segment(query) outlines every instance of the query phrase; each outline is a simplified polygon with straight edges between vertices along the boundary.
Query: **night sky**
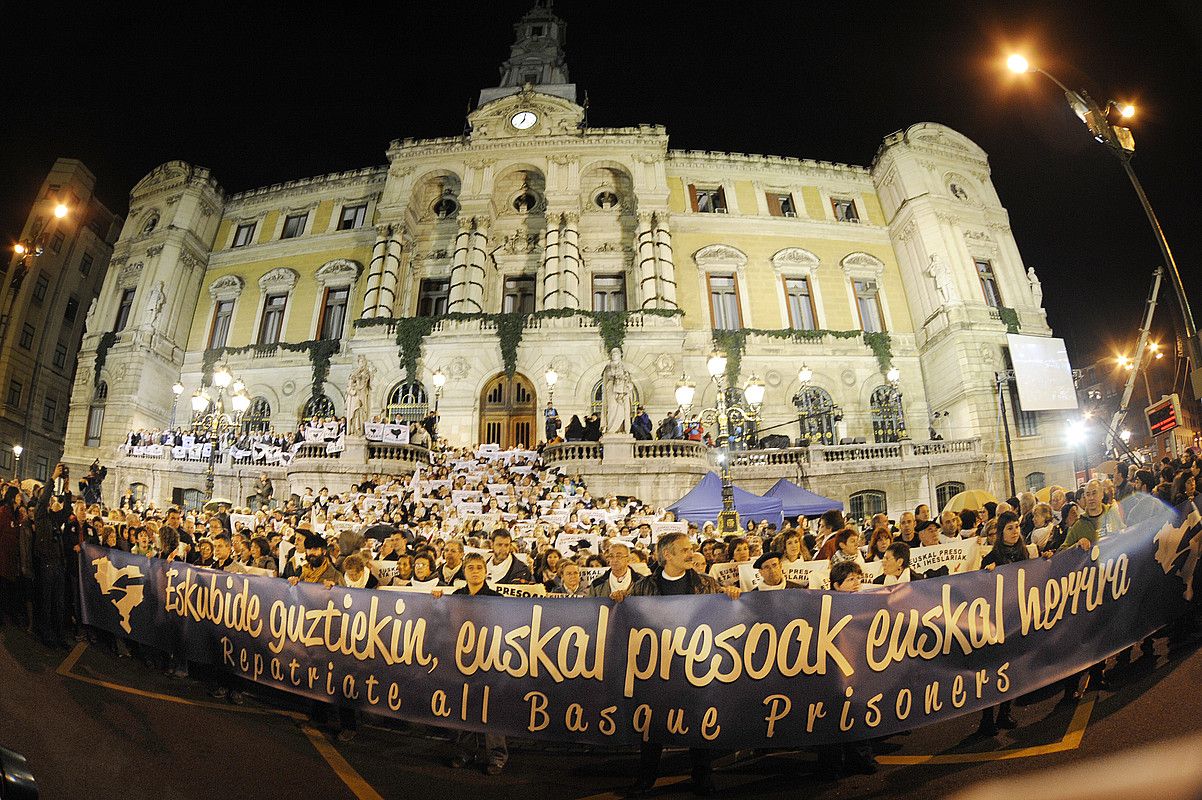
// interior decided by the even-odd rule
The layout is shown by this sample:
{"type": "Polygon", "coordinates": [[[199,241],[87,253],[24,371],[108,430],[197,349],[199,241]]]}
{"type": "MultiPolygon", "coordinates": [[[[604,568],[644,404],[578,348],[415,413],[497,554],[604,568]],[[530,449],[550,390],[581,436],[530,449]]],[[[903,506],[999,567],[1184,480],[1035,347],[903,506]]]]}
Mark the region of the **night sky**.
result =
{"type": "MultiPolygon", "coordinates": [[[[1078,365],[1133,344],[1153,268],[1162,260],[1140,206],[1117,161],[1088,135],[1050,81],[1007,73],[1002,63],[1012,44],[1074,88],[1086,89],[1098,99],[1130,99],[1137,105],[1135,166],[1163,223],[1200,322],[1202,293],[1198,143],[1202,120],[1202,17],[1187,0],[1152,3],[1022,2],[996,3],[704,3],[559,0],[554,8],[567,22],[570,77],[589,95],[592,126],[664,123],[673,148],[773,154],[868,165],[885,135],[920,121],[938,121],[963,133],[986,149],[1024,261],[1040,273],[1052,326],[1078,365]]],[[[210,167],[227,192],[383,162],[391,138],[457,135],[480,87],[495,84],[517,20],[533,0],[360,4],[250,3],[234,12],[223,5],[8,4],[2,80],[7,101],[0,143],[0,237],[11,242],[19,232],[37,189],[56,156],[78,157],[96,173],[101,201],[124,214],[132,186],[154,166],[174,158],[210,167]]],[[[1176,324],[1175,302],[1166,282],[1156,326],[1164,337],[1176,324]]]]}

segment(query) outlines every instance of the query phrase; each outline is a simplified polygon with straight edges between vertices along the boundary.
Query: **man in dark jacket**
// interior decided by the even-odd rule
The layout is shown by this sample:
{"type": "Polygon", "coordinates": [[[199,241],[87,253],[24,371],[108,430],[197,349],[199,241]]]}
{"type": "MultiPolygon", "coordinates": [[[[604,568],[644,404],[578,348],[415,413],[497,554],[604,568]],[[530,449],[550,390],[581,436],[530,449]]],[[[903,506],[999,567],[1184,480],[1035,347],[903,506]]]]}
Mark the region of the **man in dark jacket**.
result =
{"type": "MultiPolygon", "coordinates": [[[[714,579],[692,569],[694,545],[685,533],[673,532],[660,537],[657,547],[658,566],[647,576],[636,582],[629,592],[629,596],[653,596],[726,593],[733,601],[741,596],[738,586],[720,588],[714,579]]],[[[641,746],[638,778],[626,796],[644,796],[654,788],[664,745],[646,740],[641,746]]],[[[696,794],[711,794],[715,791],[712,775],[713,750],[705,748],[690,748],[693,787],[696,794]]]]}
{"type": "MultiPolygon", "coordinates": [[[[507,741],[503,735],[460,731],[455,738],[458,752],[451,761],[451,768],[463,768],[479,757],[485,761],[485,772],[489,775],[497,775],[502,771],[508,760],[507,741]]],[[[480,553],[470,553],[464,557],[462,571],[467,584],[452,593],[456,595],[472,597],[498,597],[502,596],[485,582],[490,567],[480,553]]],[[[499,531],[494,531],[494,538],[499,531]]],[[[435,596],[442,596],[440,591],[435,596]]]]}
{"type": "Polygon", "coordinates": [[[633,420],[631,426],[631,432],[636,440],[651,440],[653,437],[653,421],[642,405],[639,405],[636,410],[636,415],[633,420]]]}
{"type": "Polygon", "coordinates": [[[53,488],[65,472],[61,462],[55,468],[50,481],[43,488],[36,506],[34,527],[33,550],[38,599],[37,618],[39,635],[45,644],[67,646],[65,637],[66,607],[65,559],[62,532],[69,515],[70,493],[60,496],[54,494],[53,488]]]}
{"type": "Polygon", "coordinates": [[[488,582],[493,585],[499,584],[528,584],[533,582],[529,567],[513,553],[511,532],[504,528],[498,528],[491,533],[491,542],[493,557],[487,562],[487,572],[488,582]]]}

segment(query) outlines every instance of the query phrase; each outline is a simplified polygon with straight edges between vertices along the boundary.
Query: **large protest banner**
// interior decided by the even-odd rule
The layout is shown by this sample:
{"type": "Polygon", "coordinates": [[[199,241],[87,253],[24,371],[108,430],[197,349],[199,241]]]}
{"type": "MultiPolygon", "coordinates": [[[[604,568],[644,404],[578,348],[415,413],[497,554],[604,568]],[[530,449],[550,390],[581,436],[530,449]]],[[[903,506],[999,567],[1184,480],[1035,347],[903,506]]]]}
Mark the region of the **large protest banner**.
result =
{"type": "Polygon", "coordinates": [[[1198,530],[1153,521],[1105,539],[1092,553],[1076,549],[999,568],[853,593],[802,590],[745,593],[738,601],[722,595],[629,598],[618,604],[602,599],[442,596],[334,588],[219,572],[84,545],[80,563],[85,622],[164,650],[179,641],[191,660],[209,662],[264,685],[422,723],[527,737],[629,745],[646,738],[672,745],[706,745],[725,748],[789,746],[881,736],[984,708],[1070,676],[1158,630],[1184,608],[1185,581],[1198,562],[1198,530]]]}

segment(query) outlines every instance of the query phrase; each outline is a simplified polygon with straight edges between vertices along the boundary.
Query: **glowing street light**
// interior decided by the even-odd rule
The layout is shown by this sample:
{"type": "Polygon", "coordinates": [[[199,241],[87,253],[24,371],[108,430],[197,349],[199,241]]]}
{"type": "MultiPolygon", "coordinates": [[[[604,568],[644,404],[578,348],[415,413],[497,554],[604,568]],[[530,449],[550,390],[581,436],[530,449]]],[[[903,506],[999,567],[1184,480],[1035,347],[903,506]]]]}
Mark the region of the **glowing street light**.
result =
{"type": "Polygon", "coordinates": [[[814,373],[812,369],[808,367],[808,365],[803,364],[798,373],[798,379],[803,387],[807,385],[812,381],[814,373]]]}
{"type": "Polygon", "coordinates": [[[1007,66],[1013,72],[1021,74],[1030,71],[1030,66],[1028,60],[1020,54],[1012,54],[1007,60],[1007,66]]]}
{"type": "Polygon", "coordinates": [[[69,212],[68,206],[60,202],[54,207],[54,216],[59,219],[65,218],[69,212]]]}
{"type": "Polygon", "coordinates": [[[728,360],[725,354],[720,351],[716,350],[712,352],[707,361],[707,369],[711,377],[716,378],[724,373],[726,369],[728,360]]]}
{"type": "Polygon", "coordinates": [[[683,372],[678,382],[677,382],[674,395],[677,403],[683,413],[687,415],[692,406],[696,390],[695,383],[688,379],[683,372]]]}

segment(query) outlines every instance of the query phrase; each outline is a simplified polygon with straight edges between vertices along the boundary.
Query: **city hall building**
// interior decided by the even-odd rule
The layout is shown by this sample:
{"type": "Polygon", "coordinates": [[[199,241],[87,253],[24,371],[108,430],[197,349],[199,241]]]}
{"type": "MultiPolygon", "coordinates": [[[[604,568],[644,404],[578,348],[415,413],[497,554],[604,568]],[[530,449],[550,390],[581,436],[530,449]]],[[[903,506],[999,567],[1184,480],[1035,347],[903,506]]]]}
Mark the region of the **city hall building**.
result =
{"type": "MultiPolygon", "coordinates": [[[[81,351],[67,431],[66,460],[80,467],[98,458],[112,469],[105,493],[113,499],[128,487],[159,504],[202,500],[205,460],[127,451],[128,433],[190,424],[192,393],[209,385],[214,368],[224,363],[252,401],[236,423],[242,430],[292,432],[306,418],[344,415],[347,381],[362,355],[371,367],[368,417],[420,419],[437,403],[440,435],[453,445],[533,446],[544,437],[542,410],[551,393],[545,375],[554,370],[553,402],[564,421],[597,410],[608,350],[618,344],[640,402],[657,422],[676,407],[680,382],[696,384],[693,414],[715,405],[718,391],[706,363],[716,345],[726,351],[732,402],[750,380],[765,387],[756,422],[762,435],[785,434],[787,447],[734,455],[735,481],[757,491],[784,476],[849,503],[854,514],[940,503],[965,485],[1009,494],[1003,409],[1018,489],[1072,481],[1072,454],[1063,441],[1064,412],[1024,411],[1010,380],[1007,332],[1050,338],[1038,279],[1024,266],[982,150],[959,132],[924,122],[887,136],[868,167],[786,157],[671,149],[664,126],[590,127],[565,63],[565,23],[541,3],[521,19],[498,85],[483,89],[463,135],[392,141],[386,164],[229,193],[207,169],[175,160],[155,168],[131,190],[130,208],[81,351]]],[[[547,459],[596,480],[599,489],[671,501],[712,467],[708,452],[691,442],[590,444],[555,447],[547,459]]],[[[290,463],[265,465],[223,453],[215,456],[216,495],[242,502],[265,469],[281,493],[326,485],[337,491],[371,472],[407,472],[421,456],[406,445],[352,445],[340,453],[303,445],[290,463]]]]}

